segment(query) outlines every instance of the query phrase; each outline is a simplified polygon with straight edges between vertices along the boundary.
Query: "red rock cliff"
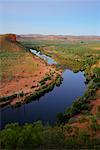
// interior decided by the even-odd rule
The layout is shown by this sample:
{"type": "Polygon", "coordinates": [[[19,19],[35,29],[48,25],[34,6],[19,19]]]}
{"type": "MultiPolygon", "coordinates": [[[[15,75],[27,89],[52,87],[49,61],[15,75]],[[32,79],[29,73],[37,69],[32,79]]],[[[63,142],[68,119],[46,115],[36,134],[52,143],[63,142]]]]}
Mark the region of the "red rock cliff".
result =
{"type": "Polygon", "coordinates": [[[6,39],[12,41],[16,41],[16,35],[14,34],[7,34],[6,37],[6,39]]]}

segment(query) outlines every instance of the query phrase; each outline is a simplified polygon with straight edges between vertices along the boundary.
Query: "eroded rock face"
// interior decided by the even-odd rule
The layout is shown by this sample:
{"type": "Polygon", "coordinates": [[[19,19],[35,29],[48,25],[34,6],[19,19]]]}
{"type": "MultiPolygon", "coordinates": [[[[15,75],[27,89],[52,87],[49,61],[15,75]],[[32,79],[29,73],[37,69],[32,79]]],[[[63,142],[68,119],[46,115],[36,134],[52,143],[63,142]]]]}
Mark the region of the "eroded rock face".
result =
{"type": "Polygon", "coordinates": [[[16,35],[14,34],[7,34],[6,36],[7,40],[14,41],[16,41],[16,35]]]}

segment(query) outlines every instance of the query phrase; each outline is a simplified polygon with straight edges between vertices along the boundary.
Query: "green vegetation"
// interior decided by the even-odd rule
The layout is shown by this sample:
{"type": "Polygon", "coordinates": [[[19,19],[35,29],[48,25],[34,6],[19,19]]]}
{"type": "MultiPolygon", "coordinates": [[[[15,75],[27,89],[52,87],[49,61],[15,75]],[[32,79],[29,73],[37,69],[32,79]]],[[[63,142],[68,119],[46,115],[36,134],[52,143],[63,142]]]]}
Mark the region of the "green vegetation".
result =
{"type": "Polygon", "coordinates": [[[75,115],[81,112],[87,111],[88,112],[89,112],[91,108],[89,104],[90,103],[90,99],[95,99],[96,97],[96,90],[100,88],[100,69],[99,67],[95,67],[92,69],[91,70],[92,65],[93,65],[99,61],[100,55],[99,55],[100,53],[96,48],[100,47],[100,42],[87,41],[75,42],[66,42],[65,40],[61,41],[57,40],[43,41],[39,41],[25,41],[21,42],[27,47],[30,47],[34,49],[34,48],[52,57],[63,67],[72,69],[75,72],[80,71],[78,70],[84,71],[86,78],[86,82],[88,83],[88,87],[87,90],[82,97],[77,99],[68,110],[64,113],[63,117],[61,117],[59,118],[62,119],[57,122],[61,122],[61,120],[65,121],[65,115],[67,119],[68,120],[75,115]]]}
{"type": "Polygon", "coordinates": [[[90,66],[96,62],[98,59],[99,61],[99,56],[100,52],[94,48],[96,47],[96,48],[100,47],[100,42],[96,42],[91,41],[91,42],[84,41],[84,43],[76,42],[68,42],[65,40],[61,41],[57,40],[47,40],[41,41],[43,40],[25,41],[25,40],[21,42],[23,45],[29,48],[32,48],[42,52],[51,57],[52,57],[63,67],[71,69],[74,71],[84,70],[89,66],[90,66]]]}
{"type": "Polygon", "coordinates": [[[98,125],[97,120],[93,115],[91,118],[91,121],[90,126],[93,131],[99,131],[100,130],[100,126],[98,125]]]}
{"type": "MultiPolygon", "coordinates": [[[[13,100],[11,99],[20,98],[24,96],[24,92],[22,91],[17,93],[16,93],[6,96],[0,97],[0,106],[2,106],[2,107],[6,105],[7,104],[11,104],[9,103],[13,100]]],[[[19,106],[19,103],[21,106],[21,102],[16,102],[16,106],[19,106]]]]}
{"type": "Polygon", "coordinates": [[[91,80],[90,80],[88,84],[88,88],[87,90],[82,97],[80,97],[74,101],[72,105],[62,114],[62,117],[58,117],[59,120],[57,121],[61,123],[65,123],[67,122],[74,116],[80,113],[88,112],[89,113],[91,109],[91,108],[90,104],[91,100],[95,100],[96,98],[96,92],[98,88],[99,90],[100,86],[100,83],[96,82],[100,79],[98,78],[97,77],[98,73],[97,71],[97,75],[95,71],[95,75],[94,73],[93,76],[91,80]]]}
{"type": "Polygon", "coordinates": [[[31,53],[29,56],[28,52],[22,52],[24,51],[20,52],[5,51],[1,51],[3,52],[0,52],[0,81],[2,81],[2,82],[6,79],[8,81],[10,81],[14,79],[17,73],[18,74],[22,74],[23,76],[22,71],[25,71],[27,73],[33,73],[33,75],[35,71],[39,68],[38,63],[32,60],[32,58],[31,53]]]}
{"type": "Polygon", "coordinates": [[[56,86],[60,86],[60,85],[62,82],[63,78],[59,75],[57,75],[56,80],[56,86]]]}
{"type": "Polygon", "coordinates": [[[14,67],[18,65],[19,64],[20,66],[21,61],[21,57],[26,54],[23,52],[19,52],[21,53],[17,52],[3,51],[1,51],[0,54],[0,79],[2,82],[5,77],[5,75],[8,79],[8,81],[12,80],[14,77],[14,73],[13,75],[14,70],[13,72],[14,67]]]}
{"type": "Polygon", "coordinates": [[[31,94],[30,96],[26,97],[25,102],[29,102],[36,99],[37,98],[38,98],[43,95],[47,92],[51,91],[54,87],[55,85],[58,86],[62,83],[62,77],[59,75],[57,75],[55,80],[48,85],[45,84],[45,81],[50,80],[51,80],[51,77],[50,76],[46,76],[45,78],[40,81],[41,87],[37,90],[33,93],[35,94],[31,94]]]}
{"type": "MultiPolygon", "coordinates": [[[[43,126],[41,122],[38,121],[33,124],[25,124],[24,126],[20,126],[17,124],[10,124],[6,125],[5,130],[4,128],[1,132],[0,130],[0,141],[1,149],[41,149],[81,149],[99,149],[100,144],[100,140],[98,137],[94,136],[91,137],[91,136],[86,130],[82,131],[78,130],[78,128],[73,127],[69,125],[61,126],[55,125],[57,126],[52,127],[49,125],[47,125],[43,126]]],[[[98,129],[96,125],[96,131],[94,130],[95,133],[98,129]]],[[[95,130],[95,126],[93,124],[92,126],[95,130]]]]}
{"type": "Polygon", "coordinates": [[[50,85],[46,86],[45,85],[40,88],[36,91],[35,90],[34,94],[32,94],[29,96],[25,98],[25,102],[27,103],[31,101],[37,99],[35,98],[39,98],[39,97],[44,95],[45,93],[50,91],[54,88],[55,84],[55,82],[51,83],[50,85]]]}
{"type": "Polygon", "coordinates": [[[100,55],[100,51],[99,51],[95,48],[99,48],[100,46],[100,42],[87,41],[75,42],[66,42],[66,40],[60,41],[59,40],[41,41],[37,40],[39,41],[25,41],[21,42],[27,47],[27,46],[33,48],[34,50],[34,48],[52,57],[63,67],[72,69],[74,72],[81,71],[79,70],[83,71],[84,69],[84,73],[86,77],[86,82],[88,83],[88,87],[87,90],[82,97],[78,98],[66,112],[62,115],[60,113],[59,121],[57,122],[65,122],[69,120],[70,118],[79,113],[83,113],[85,112],[89,113],[90,109],[91,109],[90,104],[90,100],[96,98],[96,92],[100,87],[100,68],[98,67],[91,68],[92,66],[93,65],[99,61],[100,55]],[[68,119],[65,119],[66,118],[68,119]]]}
{"type": "Polygon", "coordinates": [[[45,75],[47,76],[43,78],[39,83],[42,85],[46,84],[45,83],[45,81],[50,80],[51,80],[51,76],[47,75],[45,75]]]}
{"type": "Polygon", "coordinates": [[[23,73],[26,73],[28,78],[29,76],[30,78],[30,74],[34,74],[39,68],[39,62],[34,61],[33,58],[32,54],[30,53],[29,52],[24,46],[17,41],[16,40],[16,35],[10,34],[6,34],[4,35],[0,35],[0,45],[1,43],[0,48],[0,82],[7,82],[11,81],[16,78],[18,79],[22,76],[23,78],[23,73]]]}
{"type": "Polygon", "coordinates": [[[100,68],[95,67],[93,70],[94,76],[95,76],[97,81],[97,78],[99,82],[100,76],[100,68]]]}
{"type": "MultiPolygon", "coordinates": [[[[57,74],[56,79],[48,85],[46,85],[45,81],[51,80],[51,76],[47,75],[46,74],[46,78],[45,76],[40,82],[41,86],[40,85],[39,89],[38,89],[33,93],[35,94],[31,94],[31,95],[26,97],[24,100],[25,101],[20,101],[16,102],[15,106],[14,104],[15,107],[19,106],[24,103],[28,103],[29,102],[36,99],[37,98],[41,97],[42,96],[46,93],[52,90],[55,86],[56,84],[56,86],[60,86],[60,85],[62,82],[62,77],[61,76],[57,74]]],[[[2,106],[7,103],[7,104],[10,103],[11,100],[17,97],[23,97],[25,95],[23,91],[21,91],[21,92],[13,94],[8,96],[0,97],[0,101],[2,105],[2,106]]]]}
{"type": "Polygon", "coordinates": [[[0,102],[3,102],[4,100],[4,102],[17,97],[18,94],[13,94],[9,96],[5,96],[1,98],[0,97],[0,102]]]}

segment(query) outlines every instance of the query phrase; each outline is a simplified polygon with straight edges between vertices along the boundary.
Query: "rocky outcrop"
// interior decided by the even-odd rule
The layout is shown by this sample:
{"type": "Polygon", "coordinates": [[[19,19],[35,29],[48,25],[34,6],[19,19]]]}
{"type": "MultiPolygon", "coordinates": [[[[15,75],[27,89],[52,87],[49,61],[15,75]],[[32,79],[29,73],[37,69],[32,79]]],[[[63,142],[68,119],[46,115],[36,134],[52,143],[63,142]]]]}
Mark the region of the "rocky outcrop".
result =
{"type": "Polygon", "coordinates": [[[12,41],[16,41],[16,35],[14,34],[7,34],[6,37],[6,39],[12,41]]]}
{"type": "Polygon", "coordinates": [[[25,47],[22,45],[17,41],[17,37],[16,34],[3,34],[1,35],[0,36],[0,51],[25,51],[25,47]]]}

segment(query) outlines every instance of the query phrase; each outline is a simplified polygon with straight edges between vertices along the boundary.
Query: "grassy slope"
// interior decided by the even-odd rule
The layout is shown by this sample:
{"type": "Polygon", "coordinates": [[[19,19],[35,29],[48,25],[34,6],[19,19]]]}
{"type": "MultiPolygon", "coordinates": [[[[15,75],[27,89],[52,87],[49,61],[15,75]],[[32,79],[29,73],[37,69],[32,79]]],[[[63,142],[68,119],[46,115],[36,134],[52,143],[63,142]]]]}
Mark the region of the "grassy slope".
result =
{"type": "Polygon", "coordinates": [[[35,94],[35,96],[42,94],[47,90],[46,87],[42,90],[43,86],[40,85],[40,81],[42,81],[48,74],[48,76],[52,76],[52,79],[48,79],[47,83],[44,83],[45,87],[48,83],[48,91],[51,86],[49,88],[49,85],[54,84],[55,86],[56,82],[56,77],[60,72],[57,71],[54,67],[50,66],[49,66],[41,59],[37,57],[31,53],[23,46],[18,42],[16,40],[16,36],[11,34],[9,35],[4,35],[0,36],[1,45],[0,50],[0,83],[1,81],[0,88],[0,97],[1,97],[0,101],[1,103],[0,104],[2,105],[10,103],[10,104],[15,105],[16,103],[20,104],[24,102],[26,99],[27,96],[28,102],[30,98],[28,97],[31,97],[35,94]],[[17,92],[17,96],[15,98],[15,96],[10,98],[8,97],[15,95],[17,92]],[[22,96],[19,97],[20,93],[23,93],[22,96]],[[39,91],[35,93],[35,91],[37,90],[39,91]],[[53,75],[52,73],[53,71],[53,75]]]}
{"type": "Polygon", "coordinates": [[[15,41],[13,41],[6,39],[6,35],[2,35],[4,36],[0,36],[0,40],[1,44],[0,49],[0,78],[1,82],[2,82],[6,81],[4,82],[10,81],[18,74],[23,74],[21,73],[25,71],[26,73],[28,72],[33,73],[38,69],[39,69],[37,61],[36,63],[32,57],[21,44],[15,41]]]}
{"type": "Polygon", "coordinates": [[[92,61],[92,57],[93,55],[96,60],[100,53],[100,51],[97,49],[100,48],[100,42],[98,41],[83,41],[83,43],[80,42],[82,41],[73,41],[75,42],[64,40],[37,40],[31,41],[33,40],[28,41],[26,39],[21,41],[21,43],[25,45],[27,47],[31,47],[35,48],[52,57],[60,64],[61,64],[66,67],[74,70],[78,70],[83,69],[84,61],[86,61],[86,59],[90,61],[92,61]]]}

